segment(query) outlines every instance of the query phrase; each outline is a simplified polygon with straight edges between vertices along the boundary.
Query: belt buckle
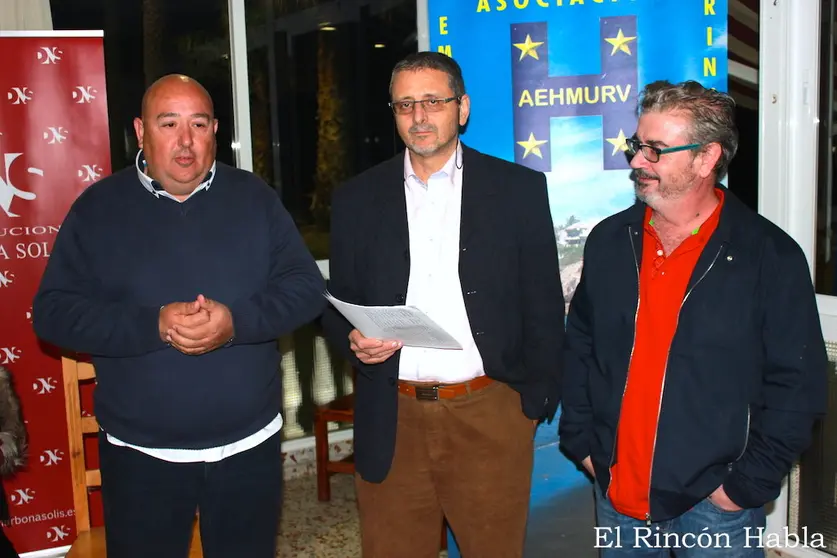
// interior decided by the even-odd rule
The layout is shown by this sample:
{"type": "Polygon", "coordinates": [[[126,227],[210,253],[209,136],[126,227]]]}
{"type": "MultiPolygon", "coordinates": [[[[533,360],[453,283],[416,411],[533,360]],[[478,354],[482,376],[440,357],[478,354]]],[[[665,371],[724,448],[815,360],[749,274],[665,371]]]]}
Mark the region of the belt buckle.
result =
{"type": "Polygon", "coordinates": [[[434,385],[435,386],[415,386],[416,398],[418,400],[430,401],[434,401],[439,400],[438,390],[438,386],[434,385]]]}

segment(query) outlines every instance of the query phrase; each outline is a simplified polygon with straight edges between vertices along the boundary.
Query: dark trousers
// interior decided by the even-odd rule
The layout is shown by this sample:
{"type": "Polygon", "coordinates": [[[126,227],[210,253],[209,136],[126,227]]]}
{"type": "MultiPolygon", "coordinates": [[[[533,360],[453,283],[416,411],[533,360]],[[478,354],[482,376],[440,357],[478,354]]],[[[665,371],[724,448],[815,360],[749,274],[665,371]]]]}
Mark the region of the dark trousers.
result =
{"type": "Polygon", "coordinates": [[[400,394],[394,460],[388,476],[381,484],[366,482],[356,475],[356,492],[358,500],[364,558],[438,558],[442,520],[446,518],[464,558],[522,558],[528,513],[533,459],[535,425],[521,411],[520,395],[504,384],[496,382],[469,395],[435,401],[422,401],[400,394]]]}
{"type": "Polygon", "coordinates": [[[100,467],[102,475],[102,496],[108,556],[123,558],[187,558],[195,512],[200,511],[200,529],[204,558],[275,558],[282,494],[281,438],[279,433],[253,449],[234,455],[215,463],[171,463],[154,458],[136,450],[110,444],[103,432],[99,438],[100,467]]]}

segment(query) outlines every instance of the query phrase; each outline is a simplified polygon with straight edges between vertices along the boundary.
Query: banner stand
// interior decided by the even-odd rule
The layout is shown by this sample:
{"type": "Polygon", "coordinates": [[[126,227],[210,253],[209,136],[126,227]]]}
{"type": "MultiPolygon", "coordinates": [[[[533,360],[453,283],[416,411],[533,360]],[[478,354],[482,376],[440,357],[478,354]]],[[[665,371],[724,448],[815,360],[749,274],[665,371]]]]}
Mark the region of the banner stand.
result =
{"type": "MultiPolygon", "coordinates": [[[[693,80],[722,91],[727,91],[728,54],[727,49],[728,0],[472,0],[417,0],[419,49],[446,53],[461,65],[472,111],[462,139],[465,144],[480,151],[545,173],[567,309],[580,278],[585,241],[592,228],[605,218],[632,205],[635,200],[626,142],[635,132],[637,95],[646,84],[663,79],[675,82],[693,80]]],[[[536,436],[535,471],[533,475],[530,526],[542,516],[555,517],[558,509],[538,506],[557,506],[564,494],[589,483],[558,450],[557,421],[540,427],[536,436]]],[[[460,557],[453,536],[449,537],[449,558],[460,557]]]]}
{"type": "MultiPolygon", "coordinates": [[[[0,308],[4,309],[0,326],[0,363],[10,370],[18,393],[30,443],[27,468],[11,478],[3,479],[12,518],[3,528],[22,556],[60,556],[76,538],[61,365],[56,349],[45,347],[34,335],[32,324],[32,302],[61,223],[76,198],[94,182],[111,173],[111,165],[104,56],[103,31],[0,31],[0,50],[3,54],[3,71],[0,75],[0,308]]],[[[93,496],[91,500],[92,521],[101,524],[101,503],[93,496]]],[[[92,389],[81,393],[82,409],[92,412],[92,389]]],[[[92,444],[87,449],[91,465],[97,466],[97,448],[92,444]]]]}

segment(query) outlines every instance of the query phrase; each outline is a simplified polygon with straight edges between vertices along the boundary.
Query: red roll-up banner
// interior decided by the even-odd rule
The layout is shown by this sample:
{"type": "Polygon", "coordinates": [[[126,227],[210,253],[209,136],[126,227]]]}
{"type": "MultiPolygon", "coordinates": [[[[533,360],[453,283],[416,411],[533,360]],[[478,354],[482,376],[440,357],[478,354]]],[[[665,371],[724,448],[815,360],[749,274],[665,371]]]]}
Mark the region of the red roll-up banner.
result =
{"type": "MultiPolygon", "coordinates": [[[[63,391],[61,363],[52,350],[41,345],[33,333],[31,311],[32,302],[61,223],[75,199],[94,182],[111,172],[103,39],[102,31],[57,32],[47,31],[0,32],[0,48],[3,70],[0,74],[0,364],[10,369],[21,404],[30,442],[27,468],[4,481],[12,519],[4,528],[20,554],[69,545],[76,538],[63,391]]],[[[92,412],[92,391],[82,392],[82,407],[92,412]]]]}

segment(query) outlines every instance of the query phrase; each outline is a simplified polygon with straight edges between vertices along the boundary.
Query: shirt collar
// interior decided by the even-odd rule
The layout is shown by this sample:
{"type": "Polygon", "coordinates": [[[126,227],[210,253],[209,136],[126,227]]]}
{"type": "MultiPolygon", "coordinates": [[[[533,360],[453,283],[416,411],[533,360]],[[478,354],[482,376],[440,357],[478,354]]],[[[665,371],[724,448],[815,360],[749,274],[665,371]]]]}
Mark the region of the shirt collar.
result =
{"type": "MultiPolygon", "coordinates": [[[[441,169],[433,174],[430,178],[439,177],[446,177],[452,185],[454,181],[454,172],[458,169],[462,169],[462,149],[461,142],[457,142],[457,148],[441,169]]],[[[411,162],[409,150],[405,150],[405,160],[404,164],[405,170],[405,180],[408,184],[413,183],[420,185],[426,189],[428,185],[422,181],[415,173],[411,162]]]]}
{"type": "MultiPolygon", "coordinates": [[[[139,180],[146,189],[158,198],[162,195],[176,200],[172,195],[165,191],[161,184],[147,175],[145,171],[146,163],[143,150],[139,150],[135,160],[135,165],[139,180]]],[[[215,176],[216,164],[214,160],[212,166],[204,179],[195,189],[190,196],[202,190],[208,190],[215,176]]]]}

